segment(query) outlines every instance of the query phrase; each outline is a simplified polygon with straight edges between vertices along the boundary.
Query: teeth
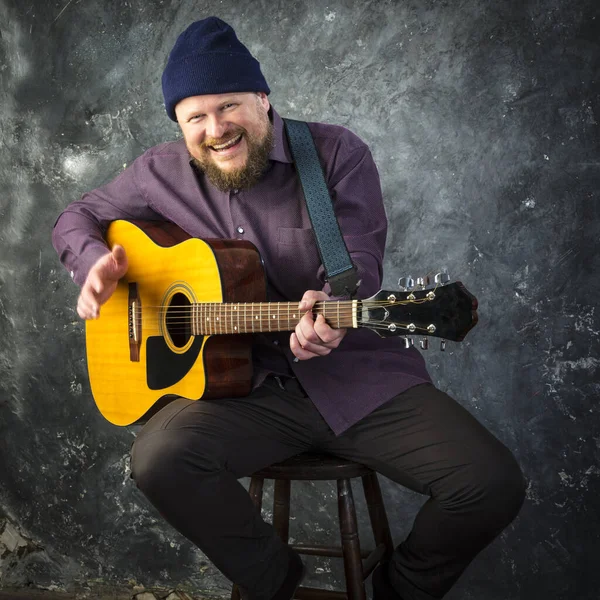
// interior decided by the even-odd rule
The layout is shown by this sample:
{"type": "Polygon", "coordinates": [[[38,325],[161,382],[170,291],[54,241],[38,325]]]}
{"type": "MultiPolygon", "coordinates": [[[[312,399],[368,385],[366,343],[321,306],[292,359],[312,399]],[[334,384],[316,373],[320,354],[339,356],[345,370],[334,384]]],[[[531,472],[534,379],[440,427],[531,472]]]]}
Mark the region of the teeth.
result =
{"type": "Polygon", "coordinates": [[[218,150],[222,150],[232,146],[238,142],[241,138],[241,134],[225,143],[220,145],[216,145],[212,146],[213,149],[218,150]]]}

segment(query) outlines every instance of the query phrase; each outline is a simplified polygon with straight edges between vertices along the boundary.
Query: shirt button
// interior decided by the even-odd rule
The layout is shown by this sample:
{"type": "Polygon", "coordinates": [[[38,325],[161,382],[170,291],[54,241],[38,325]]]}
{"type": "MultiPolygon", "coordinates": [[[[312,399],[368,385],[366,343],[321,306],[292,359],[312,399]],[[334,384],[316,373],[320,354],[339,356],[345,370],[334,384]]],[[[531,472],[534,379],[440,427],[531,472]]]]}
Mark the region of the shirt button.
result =
{"type": "Polygon", "coordinates": [[[233,189],[232,192],[234,194],[236,194],[240,191],[237,189],[233,189]]]}
{"type": "Polygon", "coordinates": [[[296,356],[293,360],[294,364],[295,363],[299,362],[299,360],[296,356]]]}
{"type": "Polygon", "coordinates": [[[279,345],[279,341],[278,340],[274,340],[273,343],[275,345],[279,345]]]}
{"type": "Polygon", "coordinates": [[[237,231],[239,234],[243,234],[244,232],[244,231],[243,227],[239,226],[237,227],[237,231]]]}

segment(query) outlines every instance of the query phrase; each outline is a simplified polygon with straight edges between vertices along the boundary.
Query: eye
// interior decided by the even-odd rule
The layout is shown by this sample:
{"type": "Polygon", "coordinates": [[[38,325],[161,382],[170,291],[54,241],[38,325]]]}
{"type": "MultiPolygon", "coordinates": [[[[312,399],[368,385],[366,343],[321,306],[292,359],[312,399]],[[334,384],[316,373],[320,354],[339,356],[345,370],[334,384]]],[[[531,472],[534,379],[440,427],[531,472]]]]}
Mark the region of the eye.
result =
{"type": "Polygon", "coordinates": [[[222,106],[221,109],[223,111],[229,110],[237,106],[237,104],[235,103],[227,103],[222,106]]]}

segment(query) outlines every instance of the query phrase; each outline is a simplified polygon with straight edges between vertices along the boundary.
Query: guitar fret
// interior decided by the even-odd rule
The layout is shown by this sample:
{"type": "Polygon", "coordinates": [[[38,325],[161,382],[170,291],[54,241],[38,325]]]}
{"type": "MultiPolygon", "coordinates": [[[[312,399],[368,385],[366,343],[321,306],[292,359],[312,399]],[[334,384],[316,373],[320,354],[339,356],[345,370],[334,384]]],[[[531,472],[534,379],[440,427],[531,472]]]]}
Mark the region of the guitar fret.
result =
{"type": "MultiPolygon", "coordinates": [[[[193,303],[190,310],[191,330],[193,335],[209,335],[264,332],[293,331],[302,317],[300,313],[294,311],[296,304],[291,302],[259,303],[242,302],[234,303],[212,302],[208,303],[193,303]]],[[[357,301],[320,301],[314,305],[313,311],[316,316],[322,314],[329,325],[334,328],[358,327],[357,318],[357,301]]]]}

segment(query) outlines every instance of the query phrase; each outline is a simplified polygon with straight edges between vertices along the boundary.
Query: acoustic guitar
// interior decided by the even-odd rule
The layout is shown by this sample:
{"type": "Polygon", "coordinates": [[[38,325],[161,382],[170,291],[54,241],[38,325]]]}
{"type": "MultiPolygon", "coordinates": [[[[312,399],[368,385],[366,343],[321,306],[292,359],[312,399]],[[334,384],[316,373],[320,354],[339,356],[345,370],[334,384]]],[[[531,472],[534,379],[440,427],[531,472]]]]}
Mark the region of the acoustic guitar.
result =
{"type": "MultiPolygon", "coordinates": [[[[193,238],[172,223],[123,221],[119,219],[109,226],[106,237],[109,248],[118,243],[125,248],[129,264],[127,273],[108,302],[102,306],[99,319],[86,321],[86,354],[92,393],[100,412],[111,423],[123,426],[143,422],[173,398],[180,396],[192,399],[244,396],[250,392],[252,374],[251,333],[293,330],[302,316],[298,309],[298,301],[266,303],[266,281],[259,253],[252,243],[236,240],[204,240],[193,238]]],[[[422,336],[422,345],[431,336],[460,342],[477,321],[477,300],[460,282],[448,283],[442,275],[431,283],[406,281],[399,291],[381,291],[367,300],[318,301],[312,310],[314,314],[322,313],[332,328],[368,328],[381,336],[422,336]]],[[[406,344],[412,344],[412,337],[406,337],[406,344]]]]}

